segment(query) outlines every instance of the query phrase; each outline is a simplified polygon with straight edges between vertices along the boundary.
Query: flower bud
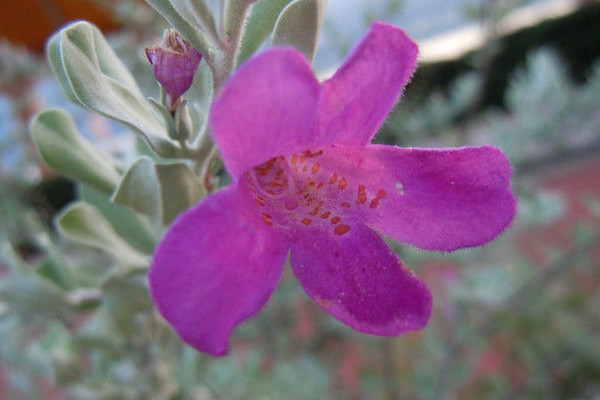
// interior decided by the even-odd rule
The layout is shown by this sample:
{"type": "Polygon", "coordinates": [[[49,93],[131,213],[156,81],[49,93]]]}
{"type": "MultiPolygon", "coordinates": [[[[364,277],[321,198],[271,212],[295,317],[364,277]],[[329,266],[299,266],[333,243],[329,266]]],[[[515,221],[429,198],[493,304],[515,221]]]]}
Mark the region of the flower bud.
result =
{"type": "Polygon", "coordinates": [[[166,30],[160,45],[152,48],[146,48],[146,54],[153,67],[154,74],[156,78],[166,91],[168,98],[168,106],[172,112],[175,110],[179,99],[191,86],[200,62],[203,55],[194,48],[175,30],[166,30]]]}

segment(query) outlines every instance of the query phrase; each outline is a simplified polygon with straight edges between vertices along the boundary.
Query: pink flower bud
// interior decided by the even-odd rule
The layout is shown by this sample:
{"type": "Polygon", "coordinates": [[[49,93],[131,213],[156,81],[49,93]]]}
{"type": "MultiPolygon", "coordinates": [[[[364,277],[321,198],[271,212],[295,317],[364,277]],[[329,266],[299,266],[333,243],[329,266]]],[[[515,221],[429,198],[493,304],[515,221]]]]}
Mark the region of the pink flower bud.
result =
{"type": "Polygon", "coordinates": [[[180,96],[189,89],[193,82],[194,77],[203,55],[194,48],[175,30],[169,30],[164,33],[162,42],[158,47],[146,48],[146,54],[153,67],[155,77],[164,88],[167,93],[169,101],[169,106],[173,111],[180,96]]]}

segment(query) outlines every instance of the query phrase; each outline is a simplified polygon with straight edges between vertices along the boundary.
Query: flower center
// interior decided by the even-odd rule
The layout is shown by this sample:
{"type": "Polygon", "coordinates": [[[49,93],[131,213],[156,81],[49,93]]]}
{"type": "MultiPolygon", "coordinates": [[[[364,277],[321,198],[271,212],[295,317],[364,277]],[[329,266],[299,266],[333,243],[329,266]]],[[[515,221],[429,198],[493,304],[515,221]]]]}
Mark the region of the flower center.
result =
{"type": "Polygon", "coordinates": [[[245,177],[247,188],[252,196],[264,223],[269,226],[277,226],[284,229],[292,229],[298,227],[319,227],[333,230],[336,235],[343,235],[350,231],[351,227],[345,220],[345,212],[350,206],[349,201],[343,201],[342,193],[349,183],[344,178],[322,166],[319,160],[323,153],[323,149],[316,152],[306,151],[301,154],[295,154],[290,156],[273,158],[249,171],[245,177]]]}
{"type": "Polygon", "coordinates": [[[331,229],[334,234],[343,235],[351,230],[350,220],[362,213],[371,212],[386,198],[387,192],[383,189],[370,189],[352,174],[351,161],[338,158],[334,150],[326,148],[315,152],[309,151],[293,155],[276,157],[252,169],[246,174],[245,181],[264,223],[269,226],[277,226],[284,229],[300,227],[318,227],[322,229],[331,229]]]}

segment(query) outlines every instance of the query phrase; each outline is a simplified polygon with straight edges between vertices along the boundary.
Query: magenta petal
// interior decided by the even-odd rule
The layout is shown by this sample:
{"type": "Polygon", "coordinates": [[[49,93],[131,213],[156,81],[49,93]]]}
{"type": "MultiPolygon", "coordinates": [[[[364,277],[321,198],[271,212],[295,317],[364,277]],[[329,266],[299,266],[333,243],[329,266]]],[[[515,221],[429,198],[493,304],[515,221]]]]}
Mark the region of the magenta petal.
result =
{"type": "Polygon", "coordinates": [[[357,224],[343,235],[333,235],[320,230],[305,231],[296,237],[292,246],[291,262],[294,272],[309,296],[325,310],[344,323],[359,331],[384,336],[393,336],[407,331],[419,329],[425,326],[431,314],[432,302],[430,293],[423,283],[419,281],[409,269],[405,267],[379,236],[365,225],[357,224]]]}
{"type": "Polygon", "coordinates": [[[229,337],[236,326],[253,315],[265,304],[279,279],[289,246],[285,239],[273,234],[273,230],[255,220],[256,216],[246,206],[235,184],[208,197],[199,205],[180,216],[171,227],[155,252],[149,278],[152,295],[161,313],[187,343],[199,350],[214,355],[222,355],[227,352],[229,337]]]}
{"type": "Polygon", "coordinates": [[[153,64],[154,73],[156,78],[164,88],[174,102],[190,88],[202,57],[200,53],[193,48],[188,54],[180,54],[158,48],[147,56],[153,64]]]}
{"type": "Polygon", "coordinates": [[[484,244],[496,237],[510,224],[515,215],[516,203],[510,187],[511,168],[505,155],[499,150],[491,146],[450,149],[406,149],[389,146],[372,145],[365,149],[363,162],[372,166],[362,171],[369,187],[380,187],[387,191],[387,196],[380,200],[377,208],[365,214],[365,222],[373,228],[396,239],[424,249],[447,251],[484,244]]]}
{"type": "Polygon", "coordinates": [[[313,147],[315,131],[319,85],[308,63],[300,53],[291,49],[278,48],[266,51],[248,61],[234,74],[212,106],[210,117],[211,126],[229,172],[235,177],[275,156],[297,152],[313,147]]]}
{"type": "Polygon", "coordinates": [[[480,245],[489,242],[504,230],[514,218],[516,203],[510,188],[511,168],[507,159],[501,151],[491,146],[450,149],[406,149],[383,145],[352,146],[333,145],[322,148],[322,154],[291,163],[296,172],[296,181],[301,183],[301,194],[316,197],[311,204],[311,197],[299,205],[307,207],[303,218],[315,219],[311,223],[311,227],[318,223],[324,225],[323,229],[333,230],[331,217],[340,217],[349,221],[361,221],[374,229],[401,241],[426,249],[450,251],[460,248],[480,245]]]}
{"type": "Polygon", "coordinates": [[[327,143],[350,144],[365,144],[369,143],[398,99],[404,87],[415,69],[418,47],[401,29],[383,23],[375,22],[368,33],[333,77],[324,82],[319,104],[319,137],[329,138],[327,143]]]}

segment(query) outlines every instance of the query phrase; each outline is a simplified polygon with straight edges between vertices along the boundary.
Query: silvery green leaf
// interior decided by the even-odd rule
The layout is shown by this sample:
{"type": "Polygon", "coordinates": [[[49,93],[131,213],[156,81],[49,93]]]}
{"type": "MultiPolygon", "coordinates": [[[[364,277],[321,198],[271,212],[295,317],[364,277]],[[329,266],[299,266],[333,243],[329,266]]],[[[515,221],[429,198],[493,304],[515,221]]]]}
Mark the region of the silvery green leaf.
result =
{"type": "MultiPolygon", "coordinates": [[[[170,138],[174,138],[176,135],[176,129],[174,121],[170,111],[162,104],[158,102],[152,98],[148,98],[150,103],[158,113],[160,113],[163,118],[165,122],[167,127],[167,131],[170,138]]],[[[161,92],[165,91],[164,90],[161,85],[161,92]]]]}
{"type": "Polygon", "coordinates": [[[58,321],[52,321],[46,325],[44,335],[33,345],[33,349],[41,354],[46,355],[51,363],[53,380],[60,384],[64,385],[80,378],[82,371],[78,361],[78,352],[73,343],[71,331],[58,321]]]}
{"type": "Polygon", "coordinates": [[[205,1],[206,0],[171,0],[171,4],[180,16],[185,16],[193,26],[194,25],[199,31],[206,33],[210,39],[214,42],[221,39],[218,38],[217,27],[213,16],[205,1]]]}
{"type": "Polygon", "coordinates": [[[117,186],[121,178],[112,161],[100,153],[86,140],[80,134],[71,116],[63,110],[54,108],[42,112],[35,117],[31,124],[31,129],[35,143],[42,158],[52,169],[61,174],[94,187],[104,193],[111,194],[117,186]]]}
{"type": "Polygon", "coordinates": [[[183,163],[156,165],[156,171],[161,188],[162,208],[162,219],[164,224],[168,225],[182,212],[197,204],[205,194],[203,187],[197,176],[183,163]]]}
{"type": "Polygon", "coordinates": [[[192,126],[191,130],[192,134],[188,141],[192,143],[197,143],[202,139],[200,139],[206,132],[203,125],[208,124],[208,111],[200,105],[195,102],[189,104],[189,111],[192,123],[192,126]]]}
{"type": "Polygon", "coordinates": [[[180,155],[180,149],[177,143],[172,141],[168,137],[167,126],[162,116],[155,112],[150,104],[143,96],[134,79],[97,28],[86,22],[77,22],[60,31],[58,39],[51,39],[58,40],[64,74],[67,78],[74,94],[82,105],[101,114],[124,124],[144,137],[156,153],[164,157],[174,157],[180,155]]]}
{"type": "Polygon", "coordinates": [[[73,272],[72,266],[69,261],[68,257],[57,247],[50,237],[49,232],[39,229],[37,234],[34,237],[35,243],[45,256],[43,261],[35,267],[35,272],[40,275],[50,280],[65,290],[70,290],[76,287],[79,283],[73,272]]]}
{"type": "Polygon", "coordinates": [[[119,275],[112,276],[103,286],[102,289],[104,293],[104,303],[109,314],[123,331],[129,331],[128,326],[132,321],[134,316],[138,315],[142,311],[152,309],[154,306],[150,298],[144,275],[119,275]]]}
{"type": "Polygon", "coordinates": [[[197,128],[197,124],[195,125],[191,117],[188,104],[186,99],[181,99],[175,111],[175,116],[173,117],[170,110],[168,109],[162,104],[151,98],[148,99],[154,107],[163,117],[167,123],[167,129],[170,138],[176,140],[187,140],[197,128]]]}
{"type": "Polygon", "coordinates": [[[302,52],[311,63],[316,53],[317,43],[324,20],[327,4],[327,0],[295,0],[287,5],[280,15],[276,23],[272,40],[272,44],[276,46],[291,46],[296,48],[302,52]]]}
{"type": "Polygon", "coordinates": [[[75,202],[59,215],[57,219],[57,228],[62,235],[74,241],[103,251],[117,260],[125,267],[147,267],[149,263],[149,258],[140,253],[125,242],[116,232],[100,211],[88,203],[82,202],[75,202]]]}
{"type": "Polygon", "coordinates": [[[23,274],[19,275],[12,275],[4,278],[0,284],[0,300],[8,305],[9,311],[24,317],[42,316],[48,318],[56,315],[67,304],[65,294],[59,287],[43,277],[32,274],[23,274]]]}
{"type": "Polygon", "coordinates": [[[60,34],[56,34],[51,37],[46,46],[46,53],[52,70],[57,78],[63,93],[70,101],[78,105],[83,106],[75,94],[63,67],[60,50],[60,34]]]}
{"type": "Polygon", "coordinates": [[[158,219],[161,212],[161,202],[159,185],[154,162],[150,158],[144,157],[140,157],[129,169],[125,174],[122,181],[117,190],[112,198],[113,202],[130,208],[154,219],[158,219]]]}
{"type": "Polygon", "coordinates": [[[200,106],[205,109],[208,109],[210,105],[212,93],[212,80],[210,68],[206,63],[200,63],[199,67],[194,78],[194,82],[186,94],[186,97],[194,100],[191,104],[200,106]]]}
{"type": "Polygon", "coordinates": [[[17,253],[14,248],[12,244],[5,240],[1,240],[0,243],[0,260],[2,263],[2,265],[6,267],[9,273],[15,274],[28,269],[28,265],[21,258],[17,253]]]}
{"type": "Polygon", "coordinates": [[[180,8],[185,7],[181,0],[170,1],[168,0],[144,0],[150,5],[166,19],[169,24],[179,31],[205,58],[209,58],[213,52],[213,46],[203,33],[182,15],[177,10],[174,6],[176,2],[180,8]]]}
{"type": "Polygon", "coordinates": [[[68,267],[60,264],[55,260],[50,259],[46,259],[40,264],[35,268],[35,272],[39,275],[49,280],[60,287],[67,290],[72,289],[75,285],[73,278],[69,271],[68,267]]]}
{"type": "Polygon", "coordinates": [[[157,233],[146,216],[141,215],[124,206],[112,202],[109,198],[89,187],[81,186],[80,191],[81,199],[98,209],[110,223],[119,236],[131,246],[142,253],[149,255],[153,252],[158,240],[157,233]]]}
{"type": "Polygon", "coordinates": [[[276,21],[281,12],[284,8],[292,0],[263,0],[254,5],[244,35],[240,52],[238,56],[238,65],[242,63],[258,50],[258,49],[273,30],[276,21]]]}
{"type": "Polygon", "coordinates": [[[184,163],[162,164],[155,164],[150,158],[141,157],[127,172],[113,198],[114,202],[131,208],[152,218],[159,219],[167,226],[175,217],[199,201],[204,194],[202,186],[197,177],[184,163]]]}
{"type": "Polygon", "coordinates": [[[137,154],[149,157],[156,161],[158,161],[161,159],[152,150],[146,141],[138,137],[136,137],[135,144],[135,149],[137,154]]]}
{"type": "Polygon", "coordinates": [[[198,137],[203,131],[203,126],[207,124],[208,112],[210,105],[212,93],[212,81],[210,69],[206,63],[201,63],[199,67],[190,90],[186,93],[186,97],[194,101],[188,101],[187,104],[192,121],[192,125],[190,138],[188,140],[189,143],[197,143],[198,137]]]}
{"type": "Polygon", "coordinates": [[[104,309],[94,314],[79,327],[76,333],[76,341],[85,346],[90,346],[106,348],[108,349],[115,348],[121,344],[122,339],[119,335],[115,335],[115,328],[114,323],[104,309]]]}
{"type": "MultiPolygon", "coordinates": [[[[65,59],[72,55],[87,58],[93,69],[129,88],[137,96],[142,96],[135,80],[128,70],[118,57],[112,50],[100,31],[93,25],[87,22],[81,21],[67,26],[53,35],[49,41],[47,46],[48,56],[55,72],[61,74],[68,84],[72,84],[69,74],[69,70],[66,70],[65,59]],[[78,52],[73,54],[69,53],[65,54],[65,41],[80,47],[78,52]]],[[[76,91],[72,94],[77,97],[76,91]]],[[[72,49],[68,46],[67,50],[72,49]]]]}

